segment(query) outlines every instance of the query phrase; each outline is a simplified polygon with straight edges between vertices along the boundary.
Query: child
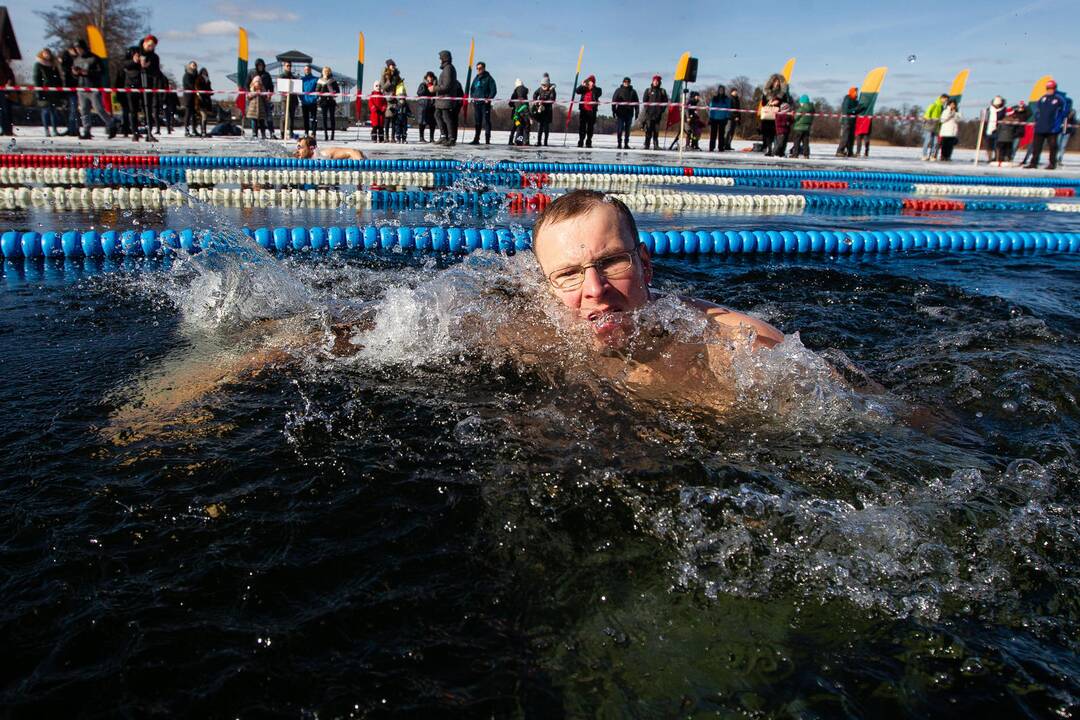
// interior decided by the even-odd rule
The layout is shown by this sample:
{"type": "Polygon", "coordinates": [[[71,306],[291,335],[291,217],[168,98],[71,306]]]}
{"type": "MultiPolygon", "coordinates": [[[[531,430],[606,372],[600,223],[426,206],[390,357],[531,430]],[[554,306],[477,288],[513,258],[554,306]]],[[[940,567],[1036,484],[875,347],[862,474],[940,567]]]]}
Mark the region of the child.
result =
{"type": "Polygon", "coordinates": [[[394,108],[394,119],[393,138],[395,142],[405,144],[407,140],[408,120],[411,115],[411,111],[408,105],[406,98],[407,92],[403,81],[397,85],[395,93],[394,108]]]}
{"type": "Polygon", "coordinates": [[[810,148],[810,137],[814,111],[814,107],[808,95],[804,94],[799,99],[795,117],[792,125],[793,143],[790,157],[796,157],[801,154],[804,158],[809,158],[810,148]]]}
{"type": "Polygon", "coordinates": [[[692,150],[700,150],[699,142],[704,124],[699,114],[698,109],[700,105],[700,95],[696,92],[691,92],[688,99],[688,104],[686,108],[685,128],[687,149],[692,150]]]}
{"type": "Polygon", "coordinates": [[[776,137],[774,143],[773,154],[778,157],[784,157],[786,152],[788,136],[791,130],[792,120],[792,109],[790,103],[784,102],[780,106],[775,121],[776,137]]]}
{"type": "Polygon", "coordinates": [[[386,138],[385,127],[386,123],[387,101],[381,90],[381,86],[379,82],[375,82],[371,93],[368,100],[369,117],[371,126],[371,141],[377,143],[385,142],[386,138]]]}
{"type": "Polygon", "coordinates": [[[528,143],[530,131],[530,109],[528,103],[520,103],[514,109],[512,115],[512,123],[513,127],[511,135],[512,144],[520,146],[528,143]]]}

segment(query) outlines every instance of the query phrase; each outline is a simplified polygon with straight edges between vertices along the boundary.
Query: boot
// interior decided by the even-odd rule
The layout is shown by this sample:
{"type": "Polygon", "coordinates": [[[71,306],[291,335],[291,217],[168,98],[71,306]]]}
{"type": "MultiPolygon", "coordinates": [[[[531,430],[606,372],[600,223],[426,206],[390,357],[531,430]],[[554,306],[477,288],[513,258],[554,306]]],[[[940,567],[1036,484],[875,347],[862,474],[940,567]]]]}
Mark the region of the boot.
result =
{"type": "Polygon", "coordinates": [[[485,132],[485,144],[490,145],[491,143],[491,131],[489,130],[485,132]]]}
{"type": "Polygon", "coordinates": [[[617,140],[617,149],[622,149],[622,143],[621,138],[617,140]]]}
{"type": "Polygon", "coordinates": [[[582,148],[584,145],[584,141],[583,139],[579,139],[577,145],[577,147],[582,148]]]}
{"type": "Polygon", "coordinates": [[[477,127],[473,140],[468,144],[473,145],[480,145],[480,129],[477,127]]]}

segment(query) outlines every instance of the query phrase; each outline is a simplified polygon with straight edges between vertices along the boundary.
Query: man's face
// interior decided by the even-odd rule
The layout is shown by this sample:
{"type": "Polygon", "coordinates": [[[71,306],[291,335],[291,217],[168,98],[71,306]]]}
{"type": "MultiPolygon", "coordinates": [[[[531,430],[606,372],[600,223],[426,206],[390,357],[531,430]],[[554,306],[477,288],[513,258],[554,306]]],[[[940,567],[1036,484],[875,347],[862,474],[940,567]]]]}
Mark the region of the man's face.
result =
{"type": "Polygon", "coordinates": [[[298,142],[297,149],[297,157],[301,159],[308,159],[314,156],[314,147],[312,147],[310,143],[304,142],[298,142]]]}
{"type": "Polygon", "coordinates": [[[585,269],[583,282],[577,287],[567,290],[558,289],[548,284],[549,289],[578,321],[587,322],[602,344],[617,345],[624,341],[629,328],[623,315],[644,306],[649,301],[648,284],[652,278],[651,261],[644,247],[636,249],[615,207],[601,204],[583,215],[549,224],[542,228],[541,242],[535,244],[535,253],[546,277],[557,270],[571,268],[633,250],[632,266],[629,271],[614,277],[606,277],[594,267],[585,269]]]}
{"type": "Polygon", "coordinates": [[[624,80],[622,83],[623,87],[630,87],[631,83],[629,80],[624,80]]]}
{"type": "Polygon", "coordinates": [[[285,62],[282,66],[284,72],[291,72],[292,68],[291,62],[285,62]]]}
{"type": "Polygon", "coordinates": [[[304,70],[304,74],[308,76],[312,75],[312,68],[310,65],[306,65],[304,70]]]}
{"type": "Polygon", "coordinates": [[[156,48],[156,42],[152,40],[148,39],[143,42],[142,46],[145,51],[149,52],[153,52],[156,48]]]}
{"type": "Polygon", "coordinates": [[[476,70],[478,74],[484,72],[486,68],[486,66],[482,63],[478,63],[476,66],[476,70]]]}

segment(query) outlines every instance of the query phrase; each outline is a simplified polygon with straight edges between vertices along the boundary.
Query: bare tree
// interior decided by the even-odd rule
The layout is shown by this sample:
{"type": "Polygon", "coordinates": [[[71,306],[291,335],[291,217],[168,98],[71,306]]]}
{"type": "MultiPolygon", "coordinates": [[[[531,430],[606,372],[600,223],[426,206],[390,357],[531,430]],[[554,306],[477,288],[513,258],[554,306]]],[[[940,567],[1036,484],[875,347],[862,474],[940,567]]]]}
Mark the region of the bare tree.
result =
{"type": "Polygon", "coordinates": [[[121,58],[126,48],[138,42],[148,31],[148,10],[135,0],[66,0],[52,9],[35,11],[45,22],[47,38],[55,39],[59,47],[68,47],[77,40],[86,38],[86,25],[94,25],[101,30],[110,58],[121,58]]]}

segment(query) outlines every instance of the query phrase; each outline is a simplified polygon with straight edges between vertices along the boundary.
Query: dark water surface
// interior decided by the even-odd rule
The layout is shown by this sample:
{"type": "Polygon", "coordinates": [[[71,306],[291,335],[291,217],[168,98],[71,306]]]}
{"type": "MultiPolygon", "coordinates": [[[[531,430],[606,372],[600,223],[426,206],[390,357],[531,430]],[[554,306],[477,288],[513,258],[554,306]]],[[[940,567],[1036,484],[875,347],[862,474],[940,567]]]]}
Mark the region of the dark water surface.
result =
{"type": "Polygon", "coordinates": [[[964,712],[1013,717],[1073,717],[1080,701],[1080,487],[1080,257],[925,254],[876,260],[664,259],[655,284],[755,312],[798,338],[735,367],[736,409],[721,415],[679,402],[650,403],[563,367],[531,369],[491,356],[473,325],[506,323],[496,290],[524,264],[483,257],[459,264],[395,256],[273,261],[235,285],[237,268],[92,273],[92,264],[6,266],[0,300],[1,407],[0,612],[2,707],[13,716],[558,717],[955,717],[964,712]],[[358,356],[336,359],[312,347],[221,384],[168,413],[141,412],[145,386],[245,344],[243,331],[260,302],[318,317],[322,308],[363,306],[377,318],[358,356]]]}

